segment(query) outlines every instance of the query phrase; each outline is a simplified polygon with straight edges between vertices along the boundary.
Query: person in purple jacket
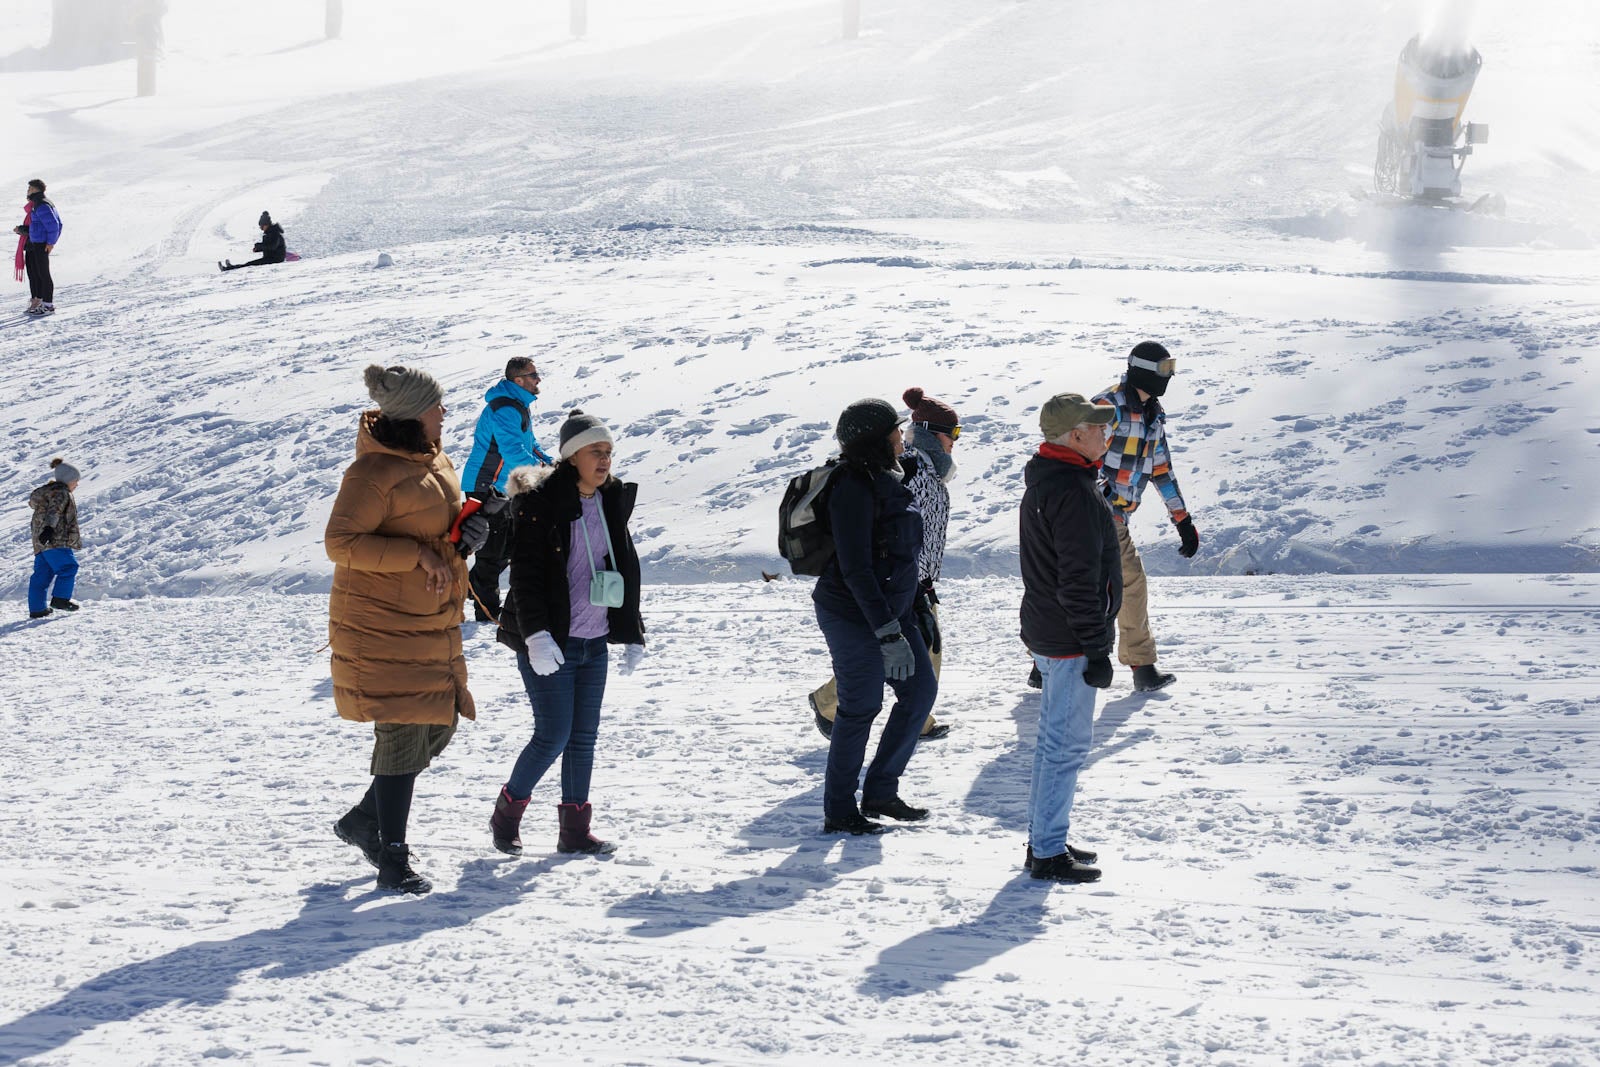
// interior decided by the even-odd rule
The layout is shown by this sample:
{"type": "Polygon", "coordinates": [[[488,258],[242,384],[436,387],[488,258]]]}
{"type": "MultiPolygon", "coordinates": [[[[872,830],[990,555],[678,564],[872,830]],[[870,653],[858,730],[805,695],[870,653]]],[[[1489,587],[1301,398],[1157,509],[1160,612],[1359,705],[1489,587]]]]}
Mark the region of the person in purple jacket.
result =
{"type": "Polygon", "coordinates": [[[18,253],[30,287],[30,304],[26,311],[28,315],[43,316],[55,313],[54,285],[50,269],[49,257],[62,232],[61,220],[55,205],[46,196],[46,183],[39,178],[28,182],[24,223],[13,229],[19,237],[18,253]]]}

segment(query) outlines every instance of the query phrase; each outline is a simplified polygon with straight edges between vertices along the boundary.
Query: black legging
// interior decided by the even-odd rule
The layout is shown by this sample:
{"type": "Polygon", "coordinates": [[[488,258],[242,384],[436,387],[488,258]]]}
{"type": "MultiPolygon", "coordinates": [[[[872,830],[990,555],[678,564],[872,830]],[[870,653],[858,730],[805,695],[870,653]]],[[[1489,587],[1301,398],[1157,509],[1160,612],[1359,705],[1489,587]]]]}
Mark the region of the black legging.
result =
{"type": "MultiPolygon", "coordinates": [[[[407,825],[417,773],[400,775],[376,775],[369,790],[379,827],[381,841],[385,844],[405,842],[407,825]]],[[[367,805],[364,797],[362,806],[367,805]]]]}
{"type": "Polygon", "coordinates": [[[44,243],[29,241],[25,248],[25,263],[31,296],[47,304],[53,304],[54,286],[49,263],[49,254],[44,243]]]}
{"type": "Polygon", "coordinates": [[[226,270],[240,269],[246,267],[251,267],[259,265],[265,265],[275,261],[270,261],[264,257],[238,264],[229,263],[223,268],[226,270]]]}

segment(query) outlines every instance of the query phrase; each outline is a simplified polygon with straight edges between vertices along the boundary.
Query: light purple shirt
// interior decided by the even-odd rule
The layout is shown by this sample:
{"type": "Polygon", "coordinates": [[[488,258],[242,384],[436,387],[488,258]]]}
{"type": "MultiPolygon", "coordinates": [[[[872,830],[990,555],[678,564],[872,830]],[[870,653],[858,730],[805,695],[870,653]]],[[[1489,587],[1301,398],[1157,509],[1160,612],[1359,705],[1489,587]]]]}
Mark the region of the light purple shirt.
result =
{"type": "Polygon", "coordinates": [[[571,600],[571,617],[570,636],[577,638],[597,638],[609,634],[608,608],[590,604],[589,593],[592,575],[584,538],[586,528],[595,571],[608,568],[605,561],[609,548],[601,520],[599,492],[586,499],[580,495],[581,517],[572,523],[571,544],[567,568],[571,600]]]}

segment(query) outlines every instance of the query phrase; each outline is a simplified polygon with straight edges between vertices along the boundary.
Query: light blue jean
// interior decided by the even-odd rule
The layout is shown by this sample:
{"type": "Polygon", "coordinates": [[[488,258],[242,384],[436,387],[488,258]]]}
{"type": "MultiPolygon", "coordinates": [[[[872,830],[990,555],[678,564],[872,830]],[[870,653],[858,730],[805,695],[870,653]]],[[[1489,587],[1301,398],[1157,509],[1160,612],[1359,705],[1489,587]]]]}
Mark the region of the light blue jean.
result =
{"type": "Polygon", "coordinates": [[[559,755],[562,760],[561,789],[563,805],[588,802],[601,706],[607,681],[608,651],[606,638],[569,637],[563,649],[564,663],[555,673],[542,676],[534,674],[526,653],[518,653],[518,665],[533,707],[535,731],[516,762],[505,789],[514,800],[526,799],[559,755]]]}
{"type": "Polygon", "coordinates": [[[34,555],[34,569],[29,583],[28,602],[30,613],[39,613],[45,610],[51,597],[71,600],[75,587],[75,580],[79,566],[73,550],[65,547],[49,548],[34,555]],[[53,580],[54,593],[49,592],[53,580]]]}
{"type": "Polygon", "coordinates": [[[1078,776],[1092,746],[1096,690],[1083,681],[1087,660],[1082,656],[1066,659],[1033,656],[1043,680],[1041,705],[1030,792],[1029,843],[1036,858],[1059,856],[1067,851],[1070,817],[1078,776]]]}

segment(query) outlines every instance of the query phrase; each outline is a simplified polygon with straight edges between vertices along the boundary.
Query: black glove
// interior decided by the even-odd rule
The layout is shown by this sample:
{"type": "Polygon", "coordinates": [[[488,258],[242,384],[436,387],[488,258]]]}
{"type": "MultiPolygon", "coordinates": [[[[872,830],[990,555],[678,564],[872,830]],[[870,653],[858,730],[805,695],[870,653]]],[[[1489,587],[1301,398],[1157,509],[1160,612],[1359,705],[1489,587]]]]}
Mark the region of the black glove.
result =
{"type": "Polygon", "coordinates": [[[509,505],[509,496],[492,486],[484,492],[475,492],[467,495],[481,501],[479,513],[489,516],[498,514],[509,505]]]}
{"type": "Polygon", "coordinates": [[[27,233],[27,227],[23,225],[18,225],[14,227],[13,232],[19,236],[27,233]]]}
{"type": "Polygon", "coordinates": [[[885,678],[889,680],[906,680],[913,676],[915,669],[914,656],[901,630],[899,623],[895,620],[876,631],[884,664],[885,678]]]}
{"type": "Polygon", "coordinates": [[[920,591],[928,600],[932,604],[937,605],[942,603],[935,589],[934,582],[930,579],[926,579],[920,582],[920,591]]]}
{"type": "Polygon", "coordinates": [[[1191,519],[1186,516],[1183,520],[1179,521],[1175,525],[1181,540],[1179,551],[1180,555],[1185,558],[1192,558],[1197,552],[1199,545],[1199,538],[1191,519]]]}
{"type": "Polygon", "coordinates": [[[1085,683],[1094,688],[1099,689],[1109,688],[1113,679],[1113,669],[1109,656],[1105,655],[1093,655],[1087,657],[1087,661],[1084,676],[1085,683]]]}
{"type": "Polygon", "coordinates": [[[252,251],[257,252],[263,251],[262,244],[258,242],[252,246],[252,251]]]}
{"type": "Polygon", "coordinates": [[[463,555],[478,551],[486,544],[489,534],[489,521],[481,510],[467,517],[461,524],[459,545],[463,555]]]}
{"type": "Polygon", "coordinates": [[[42,544],[47,545],[52,544],[55,538],[55,532],[53,526],[47,525],[40,529],[40,540],[42,544]]]}
{"type": "Polygon", "coordinates": [[[919,592],[914,601],[913,607],[918,626],[930,654],[937,655],[941,653],[941,633],[936,615],[925,593],[919,592]]]}

